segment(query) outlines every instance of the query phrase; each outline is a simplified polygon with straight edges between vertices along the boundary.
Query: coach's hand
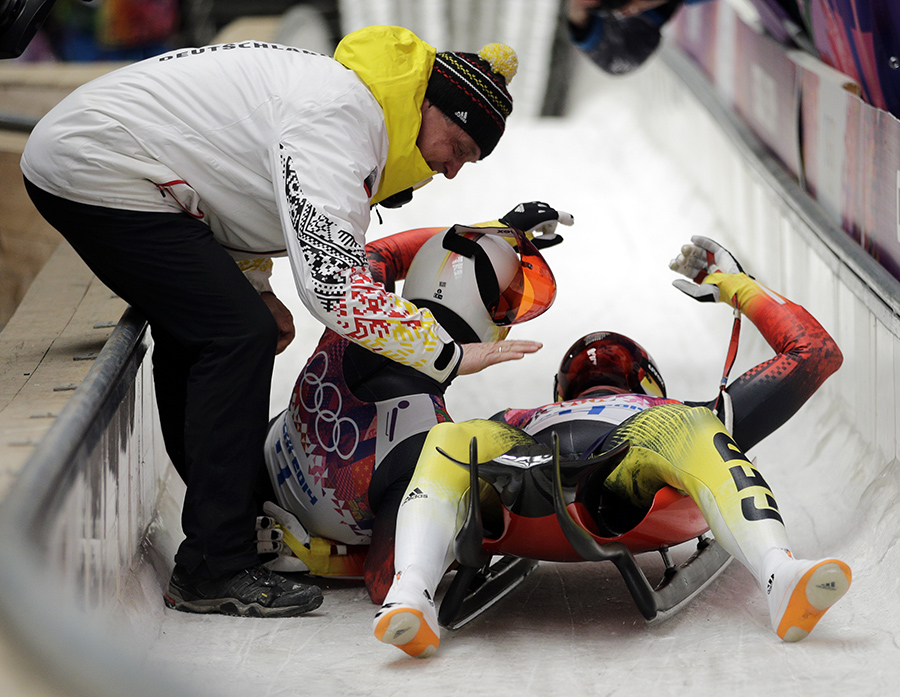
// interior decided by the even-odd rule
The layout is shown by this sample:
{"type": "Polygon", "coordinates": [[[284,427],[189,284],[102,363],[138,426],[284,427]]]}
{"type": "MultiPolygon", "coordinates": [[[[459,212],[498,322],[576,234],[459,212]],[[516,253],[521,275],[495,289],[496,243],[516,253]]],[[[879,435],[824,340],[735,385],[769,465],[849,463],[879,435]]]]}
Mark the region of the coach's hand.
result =
{"type": "Polygon", "coordinates": [[[459,375],[471,374],[476,373],[491,365],[512,360],[519,360],[527,354],[534,353],[543,347],[540,342],[525,340],[506,340],[493,342],[466,344],[462,345],[463,357],[458,371],[459,375]]]}
{"type": "Polygon", "coordinates": [[[273,316],[277,324],[279,333],[276,354],[279,354],[286,349],[295,337],[295,329],[292,315],[289,309],[271,292],[266,291],[261,293],[261,297],[266,304],[273,316]]]}

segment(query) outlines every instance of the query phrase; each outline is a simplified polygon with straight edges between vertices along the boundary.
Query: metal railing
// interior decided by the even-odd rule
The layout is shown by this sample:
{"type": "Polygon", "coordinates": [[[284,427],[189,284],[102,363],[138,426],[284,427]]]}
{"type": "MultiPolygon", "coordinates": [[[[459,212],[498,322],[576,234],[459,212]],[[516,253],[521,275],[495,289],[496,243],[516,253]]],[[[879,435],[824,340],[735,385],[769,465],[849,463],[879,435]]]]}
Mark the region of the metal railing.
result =
{"type": "Polygon", "coordinates": [[[31,117],[0,112],[0,130],[28,133],[32,130],[37,123],[38,119],[31,117]]]}

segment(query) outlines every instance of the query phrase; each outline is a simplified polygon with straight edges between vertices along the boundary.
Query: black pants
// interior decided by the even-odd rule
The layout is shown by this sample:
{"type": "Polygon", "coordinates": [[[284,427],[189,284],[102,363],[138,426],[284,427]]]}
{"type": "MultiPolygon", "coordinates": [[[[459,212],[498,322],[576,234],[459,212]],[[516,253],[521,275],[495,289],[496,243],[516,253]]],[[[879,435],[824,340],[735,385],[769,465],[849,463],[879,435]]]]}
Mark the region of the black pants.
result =
{"type": "Polygon", "coordinates": [[[152,213],[112,209],[71,202],[42,191],[26,180],[26,187],[37,209],[70,243],[100,280],[148,319],[154,341],[153,368],[161,423],[167,451],[187,486],[182,518],[185,537],[174,560],[184,570],[206,576],[218,576],[257,564],[254,490],[265,476],[263,451],[268,415],[270,386],[278,333],[275,318],[206,225],[184,213],[152,213]]]}

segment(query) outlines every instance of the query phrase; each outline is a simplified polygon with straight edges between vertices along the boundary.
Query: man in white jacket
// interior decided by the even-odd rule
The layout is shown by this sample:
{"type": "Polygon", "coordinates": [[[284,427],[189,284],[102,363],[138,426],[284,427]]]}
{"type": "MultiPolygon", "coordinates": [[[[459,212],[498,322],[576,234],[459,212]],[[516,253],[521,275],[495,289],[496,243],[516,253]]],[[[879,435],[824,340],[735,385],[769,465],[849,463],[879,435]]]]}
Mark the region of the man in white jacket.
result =
{"type": "Polygon", "coordinates": [[[60,231],[102,281],[148,318],[154,340],[154,374],[165,445],[187,488],[182,518],[184,536],[165,598],[167,605],[184,611],[263,616],[293,616],[317,608],[323,600],[318,587],[290,582],[260,566],[255,544],[256,483],[265,476],[263,453],[273,359],[293,338],[293,319],[268,286],[272,255],[289,255],[301,300],[316,318],[345,337],[446,385],[457,373],[475,372],[498,360],[520,358],[540,345],[521,341],[500,353],[482,345],[469,351],[453,341],[429,313],[390,293],[371,279],[363,247],[372,204],[403,199],[438,172],[452,179],[464,164],[483,158],[495,148],[513,105],[505,84],[516,71],[514,51],[493,43],[477,54],[441,53],[399,27],[370,27],[345,37],[332,58],[295,48],[251,41],[175,51],[117,70],[76,90],[40,120],[25,149],[21,164],[29,193],[41,214],[60,231]]]}

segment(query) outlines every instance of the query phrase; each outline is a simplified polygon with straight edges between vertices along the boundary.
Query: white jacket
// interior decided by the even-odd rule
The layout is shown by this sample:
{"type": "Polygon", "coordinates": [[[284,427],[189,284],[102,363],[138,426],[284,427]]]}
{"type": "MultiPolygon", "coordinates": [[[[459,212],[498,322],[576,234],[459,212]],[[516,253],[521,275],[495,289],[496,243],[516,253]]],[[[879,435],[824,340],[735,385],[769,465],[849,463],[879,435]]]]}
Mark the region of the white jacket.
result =
{"type": "MultiPolygon", "coordinates": [[[[187,212],[208,224],[215,237],[237,260],[286,254],[290,257],[300,298],[313,315],[340,334],[443,382],[452,374],[462,353],[427,311],[421,311],[371,280],[363,250],[371,209],[391,148],[383,108],[361,77],[332,58],[291,47],[248,41],[175,51],[117,70],[79,88],[49,112],[34,129],[21,160],[22,173],[35,185],[62,198],[83,203],[136,211],[187,212]]],[[[385,28],[383,51],[389,56],[399,28],[385,28]]],[[[404,32],[400,38],[422,44],[413,34],[404,32]]]]}

